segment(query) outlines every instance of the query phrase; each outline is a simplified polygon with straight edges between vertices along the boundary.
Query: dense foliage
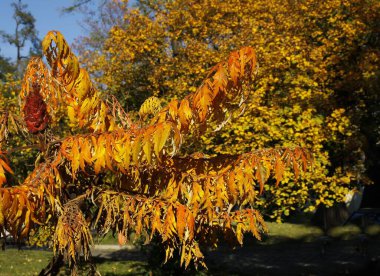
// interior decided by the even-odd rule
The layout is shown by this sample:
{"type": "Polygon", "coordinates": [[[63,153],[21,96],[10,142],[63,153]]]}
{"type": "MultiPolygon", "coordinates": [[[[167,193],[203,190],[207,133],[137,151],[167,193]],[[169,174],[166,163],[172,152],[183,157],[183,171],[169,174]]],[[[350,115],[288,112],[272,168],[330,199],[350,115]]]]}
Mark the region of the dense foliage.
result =
{"type": "MultiPolygon", "coordinates": [[[[223,154],[208,158],[199,153],[184,155],[180,150],[182,146],[203,133],[212,123],[223,124],[229,111],[242,108],[248,97],[257,68],[255,51],[247,46],[231,53],[226,60],[215,65],[198,88],[181,100],[174,99],[162,108],[157,108],[149,121],[146,117],[146,106],[158,106],[150,99],[141,110],[142,120],[134,121],[121,108],[117,101],[106,102],[90,80],[88,72],[79,66],[78,61],[59,32],[53,31],[47,34],[41,44],[48,66],[39,58],[31,58],[22,83],[20,99],[23,120],[15,124],[31,137],[29,147],[38,148],[34,169],[22,183],[12,186],[7,180],[12,172],[6,157],[16,150],[2,147],[8,145],[8,137],[1,132],[0,173],[0,232],[8,231],[14,238],[20,240],[39,233],[45,237],[47,232],[52,232],[54,252],[57,258],[62,257],[67,261],[75,274],[78,260],[81,255],[87,260],[91,255],[92,236],[89,228],[93,228],[103,235],[111,231],[118,233],[120,241],[125,241],[131,232],[144,237],[148,243],[154,236],[159,239],[165,251],[167,260],[179,252],[181,265],[188,267],[190,263],[205,265],[200,245],[205,244],[216,246],[219,239],[223,238],[232,243],[243,243],[243,234],[250,231],[258,240],[266,228],[260,212],[252,207],[270,177],[279,183],[283,178],[286,168],[291,168],[297,176],[309,167],[311,159],[308,153],[299,147],[263,149],[239,155],[223,154]],[[70,127],[70,131],[62,131],[65,125],[70,127]]],[[[6,126],[11,117],[6,111],[2,116],[6,126]]]]}
{"type": "Polygon", "coordinates": [[[246,88],[256,92],[246,103],[245,113],[218,132],[209,131],[202,139],[204,143],[197,143],[188,150],[201,149],[208,154],[242,153],[264,147],[300,145],[311,149],[315,157],[315,169],[300,181],[294,182],[290,173],[286,172],[286,179],[278,189],[268,185],[267,192],[259,203],[268,214],[278,219],[296,209],[313,210],[320,204],[331,206],[338,201],[342,201],[349,190],[357,185],[371,182],[366,176],[374,177],[380,165],[375,154],[379,152],[379,92],[379,2],[363,0],[339,1],[334,0],[324,1],[312,0],[266,1],[188,1],[138,0],[136,8],[130,8],[127,1],[109,1],[108,8],[118,13],[103,14],[104,21],[113,26],[105,39],[104,30],[93,28],[93,36],[83,39],[83,44],[93,46],[93,51],[81,51],[82,59],[98,82],[130,109],[137,109],[147,97],[158,96],[169,102],[172,98],[182,99],[188,91],[195,91],[210,67],[221,59],[232,49],[246,45],[253,45],[257,51],[260,69],[254,86],[246,88]]]}

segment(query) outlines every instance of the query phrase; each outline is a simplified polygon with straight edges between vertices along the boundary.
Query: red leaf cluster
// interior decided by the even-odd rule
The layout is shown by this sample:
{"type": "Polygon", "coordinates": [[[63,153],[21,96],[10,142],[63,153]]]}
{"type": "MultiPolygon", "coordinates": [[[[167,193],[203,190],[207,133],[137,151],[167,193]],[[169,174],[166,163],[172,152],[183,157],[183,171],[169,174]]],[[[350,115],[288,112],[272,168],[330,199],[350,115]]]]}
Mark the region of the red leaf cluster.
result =
{"type": "Polygon", "coordinates": [[[40,93],[39,94],[40,88],[38,84],[34,84],[32,92],[27,95],[25,105],[23,109],[24,117],[28,131],[33,134],[46,129],[49,122],[49,115],[47,111],[47,107],[40,93]]]}

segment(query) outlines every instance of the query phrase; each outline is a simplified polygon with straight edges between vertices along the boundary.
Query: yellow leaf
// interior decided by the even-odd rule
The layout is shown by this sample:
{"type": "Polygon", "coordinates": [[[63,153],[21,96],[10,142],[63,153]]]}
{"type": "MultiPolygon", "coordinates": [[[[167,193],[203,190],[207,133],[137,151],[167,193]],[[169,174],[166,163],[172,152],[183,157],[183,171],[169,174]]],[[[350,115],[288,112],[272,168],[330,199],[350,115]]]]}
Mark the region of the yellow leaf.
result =
{"type": "Polygon", "coordinates": [[[2,187],[2,184],[6,182],[6,179],[4,170],[2,166],[1,165],[0,163],[0,187],[2,187]]]}
{"type": "Polygon", "coordinates": [[[95,153],[93,157],[95,161],[94,164],[94,170],[97,175],[105,166],[106,164],[105,156],[106,154],[106,149],[104,144],[104,140],[103,136],[99,136],[99,137],[96,143],[94,146],[95,153]]]}
{"type": "Polygon", "coordinates": [[[72,147],[71,151],[72,161],[71,159],[72,174],[74,178],[75,176],[75,175],[78,169],[79,168],[81,155],[79,153],[78,145],[78,141],[77,139],[73,139],[72,147]]]}
{"type": "Polygon", "coordinates": [[[156,156],[159,157],[160,155],[161,150],[163,149],[169,137],[171,130],[171,124],[167,123],[163,123],[159,125],[158,125],[155,132],[153,133],[153,137],[154,149],[156,156]]]}
{"type": "Polygon", "coordinates": [[[238,221],[236,228],[236,237],[239,243],[242,244],[243,244],[243,223],[239,222],[238,221]]]}
{"type": "Polygon", "coordinates": [[[0,167],[3,167],[5,171],[6,171],[12,174],[14,173],[10,166],[2,159],[0,157],[0,167]]]}
{"type": "Polygon", "coordinates": [[[187,130],[189,124],[192,118],[192,112],[189,105],[189,101],[186,99],[185,99],[181,101],[178,113],[180,122],[181,124],[181,129],[185,129],[187,130]]]}
{"type": "Polygon", "coordinates": [[[130,137],[129,135],[125,135],[122,140],[124,145],[123,146],[123,156],[122,154],[123,161],[123,165],[125,169],[128,169],[130,162],[131,148],[131,144],[130,137]]]}
{"type": "Polygon", "coordinates": [[[90,98],[86,98],[83,102],[80,108],[80,112],[82,115],[87,113],[90,110],[91,106],[91,100],[90,98]]]}
{"type": "Polygon", "coordinates": [[[137,136],[133,142],[132,145],[132,159],[134,163],[134,165],[137,165],[138,163],[139,156],[141,149],[141,137],[139,136],[137,136]]]}
{"type": "Polygon", "coordinates": [[[160,159],[160,152],[162,148],[160,148],[160,147],[162,136],[164,129],[161,125],[158,125],[156,128],[155,132],[153,134],[153,138],[152,136],[154,150],[155,154],[158,159],[160,159]]]}
{"type": "Polygon", "coordinates": [[[77,116],[73,106],[69,105],[67,107],[67,112],[70,122],[70,124],[71,126],[75,126],[77,124],[78,120],[76,116],[77,116]]]}
{"type": "MultiPolygon", "coordinates": [[[[75,91],[77,92],[78,99],[81,100],[88,95],[89,91],[91,87],[91,82],[88,74],[86,70],[82,68],[81,67],[78,78],[76,79],[74,87],[75,87],[75,91]]],[[[80,111],[83,113],[86,113],[84,112],[80,111]]],[[[84,99],[87,100],[88,98],[84,99]]]]}
{"type": "Polygon", "coordinates": [[[152,143],[150,138],[150,133],[145,133],[145,135],[143,141],[143,150],[145,155],[146,161],[147,159],[148,164],[151,164],[152,160],[152,150],[151,152],[152,147],[152,143]]]}
{"type": "Polygon", "coordinates": [[[178,112],[178,102],[177,100],[173,100],[169,103],[168,107],[169,109],[169,113],[173,121],[174,120],[175,122],[178,112]]]}

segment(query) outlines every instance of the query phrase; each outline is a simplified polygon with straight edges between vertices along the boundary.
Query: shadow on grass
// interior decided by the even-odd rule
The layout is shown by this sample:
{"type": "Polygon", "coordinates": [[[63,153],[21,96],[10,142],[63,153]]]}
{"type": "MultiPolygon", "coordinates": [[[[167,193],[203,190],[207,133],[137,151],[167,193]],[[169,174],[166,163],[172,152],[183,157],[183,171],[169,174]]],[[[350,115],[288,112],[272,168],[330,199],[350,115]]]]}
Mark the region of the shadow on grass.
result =
{"type": "MultiPolygon", "coordinates": [[[[278,224],[268,222],[269,234],[263,237],[263,241],[257,241],[250,235],[246,235],[243,247],[232,248],[223,242],[216,250],[203,249],[206,259],[206,263],[209,269],[197,271],[191,270],[184,271],[179,267],[177,255],[168,265],[162,265],[162,248],[158,247],[158,251],[152,251],[148,245],[144,250],[134,249],[124,249],[113,251],[100,251],[93,258],[99,272],[103,275],[344,275],[380,275],[380,225],[371,225],[364,229],[356,225],[349,225],[342,227],[335,227],[329,230],[326,236],[320,228],[305,224],[288,223],[278,224]],[[150,259],[149,255],[157,259],[150,259]]],[[[0,275],[30,275],[38,271],[32,273],[31,264],[36,267],[38,263],[42,267],[52,253],[42,250],[25,250],[8,249],[0,254],[0,275]]],[[[80,271],[79,275],[85,275],[89,267],[85,265],[80,271]]],[[[69,271],[64,267],[59,275],[68,275],[69,271]]]]}
{"type": "Polygon", "coordinates": [[[342,227],[335,227],[329,230],[326,237],[321,229],[309,225],[275,224],[268,223],[270,233],[259,242],[249,235],[245,238],[243,247],[232,248],[224,242],[216,249],[204,249],[208,270],[182,270],[179,266],[177,257],[166,265],[161,265],[163,253],[159,248],[154,251],[137,251],[121,250],[108,254],[109,259],[96,259],[99,271],[104,275],[157,275],[380,275],[380,226],[374,225],[364,230],[367,235],[363,235],[362,229],[355,225],[350,225],[342,227]],[[123,259],[135,262],[124,269],[116,269],[123,259]],[[149,260],[148,254],[155,256],[156,260],[149,260]],[[108,267],[106,271],[101,268],[106,266],[108,267]],[[114,267],[114,272],[109,268],[114,267]],[[131,269],[132,273],[127,271],[131,269]]]}
{"type": "Polygon", "coordinates": [[[208,251],[206,257],[210,275],[380,275],[380,226],[376,224],[361,230],[357,225],[350,225],[331,228],[325,235],[321,229],[310,225],[284,224],[274,224],[268,223],[269,234],[263,237],[263,241],[258,241],[249,236],[244,241],[244,246],[231,250],[227,245],[222,245],[216,250],[208,251]]]}

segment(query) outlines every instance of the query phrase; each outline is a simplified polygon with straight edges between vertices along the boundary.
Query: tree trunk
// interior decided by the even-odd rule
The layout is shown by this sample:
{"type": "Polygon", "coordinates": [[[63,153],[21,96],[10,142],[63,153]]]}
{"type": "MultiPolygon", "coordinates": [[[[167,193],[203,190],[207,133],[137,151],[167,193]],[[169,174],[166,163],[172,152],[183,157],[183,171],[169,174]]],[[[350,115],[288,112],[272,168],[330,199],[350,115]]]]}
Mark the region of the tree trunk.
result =
{"type": "Polygon", "coordinates": [[[342,225],[346,221],[349,216],[349,214],[346,205],[343,203],[337,203],[337,204],[329,208],[325,206],[321,205],[318,206],[317,210],[312,219],[313,224],[314,224],[320,227],[325,231],[333,227],[342,225]]]}
{"type": "Polygon", "coordinates": [[[61,267],[63,266],[63,255],[61,254],[56,255],[58,256],[53,256],[51,260],[47,266],[39,273],[39,276],[49,276],[58,275],[59,272],[61,267]]]}

